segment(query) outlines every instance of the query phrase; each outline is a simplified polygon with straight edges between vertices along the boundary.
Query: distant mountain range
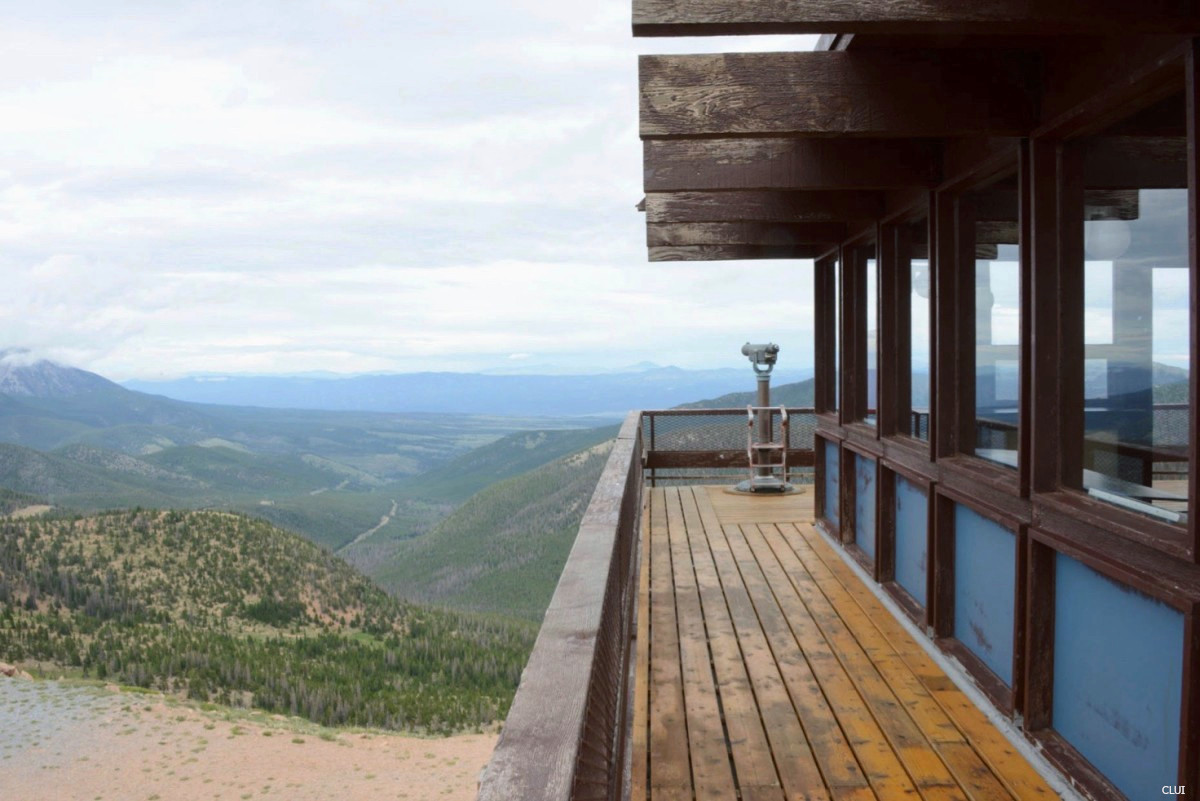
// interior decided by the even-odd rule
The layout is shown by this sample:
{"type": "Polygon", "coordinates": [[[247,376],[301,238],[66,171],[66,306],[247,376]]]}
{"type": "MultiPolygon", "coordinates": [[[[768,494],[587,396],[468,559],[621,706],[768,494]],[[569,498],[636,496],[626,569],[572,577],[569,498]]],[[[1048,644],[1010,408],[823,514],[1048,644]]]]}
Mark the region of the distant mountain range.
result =
{"type": "Polygon", "coordinates": [[[130,390],[93,373],[48,362],[16,358],[9,352],[0,355],[0,488],[45,498],[55,505],[79,511],[132,507],[189,508],[213,506],[253,513],[335,549],[377,524],[398,497],[387,488],[515,431],[579,426],[579,421],[565,422],[542,418],[267,409],[194,404],[130,390]]]}
{"type": "MultiPolygon", "coordinates": [[[[205,376],[166,381],[125,381],[125,388],[195,403],[303,409],[348,410],[402,413],[422,412],[538,416],[595,416],[620,417],[633,408],[666,408],[695,399],[755,388],[750,365],[739,369],[689,370],[673,367],[650,367],[623,372],[592,375],[506,375],[431,372],[334,378],[251,376],[205,376]]],[[[776,381],[796,381],[810,376],[812,370],[780,371],[776,381]]]]}

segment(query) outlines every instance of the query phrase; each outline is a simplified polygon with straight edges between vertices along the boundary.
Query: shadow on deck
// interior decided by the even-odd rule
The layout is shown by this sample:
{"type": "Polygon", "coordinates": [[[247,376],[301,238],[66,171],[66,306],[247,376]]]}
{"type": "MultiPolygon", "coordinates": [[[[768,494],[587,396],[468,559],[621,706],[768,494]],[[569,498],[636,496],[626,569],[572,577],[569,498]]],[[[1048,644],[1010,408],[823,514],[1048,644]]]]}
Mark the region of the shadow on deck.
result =
{"type": "Polygon", "coordinates": [[[643,510],[632,744],[632,800],[721,799],[1015,799],[1056,798],[1049,786],[868,589],[813,527],[812,490],[783,497],[739,497],[720,487],[682,487],[648,489],[643,510]]]}

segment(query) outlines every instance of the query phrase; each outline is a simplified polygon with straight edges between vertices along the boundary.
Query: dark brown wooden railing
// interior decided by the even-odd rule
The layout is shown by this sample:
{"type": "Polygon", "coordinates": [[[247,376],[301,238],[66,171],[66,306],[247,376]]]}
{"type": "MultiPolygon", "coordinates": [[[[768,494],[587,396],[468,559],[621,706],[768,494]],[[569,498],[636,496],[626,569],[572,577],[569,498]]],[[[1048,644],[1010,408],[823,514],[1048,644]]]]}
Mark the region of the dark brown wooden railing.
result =
{"type": "Polygon", "coordinates": [[[641,412],[633,412],[627,417],[581,523],[577,537],[549,607],[494,754],[481,779],[479,801],[554,801],[595,800],[618,801],[624,790],[628,698],[631,687],[630,668],[636,594],[636,551],[642,503],[642,473],[641,412]]]}

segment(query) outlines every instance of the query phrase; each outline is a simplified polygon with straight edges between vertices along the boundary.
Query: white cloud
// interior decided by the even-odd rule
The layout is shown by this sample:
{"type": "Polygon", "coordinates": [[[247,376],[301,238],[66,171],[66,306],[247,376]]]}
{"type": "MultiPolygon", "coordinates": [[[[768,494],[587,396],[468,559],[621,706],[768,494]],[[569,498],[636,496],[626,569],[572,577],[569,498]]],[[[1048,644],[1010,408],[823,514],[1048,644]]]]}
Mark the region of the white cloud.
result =
{"type": "Polygon", "coordinates": [[[785,279],[766,294],[746,290],[747,264],[646,265],[642,217],[633,208],[642,191],[636,116],[636,53],[734,49],[802,49],[812,44],[806,37],[723,40],[632,40],[626,0],[608,0],[587,6],[524,0],[504,4],[295,0],[240,5],[236,12],[206,4],[130,0],[103,4],[49,1],[0,14],[0,113],[7,123],[0,150],[0,266],[12,299],[0,313],[0,346],[27,345],[117,377],[204,371],[483,369],[512,359],[605,368],[645,360],[698,366],[722,362],[746,337],[769,336],[801,346],[811,332],[811,272],[798,265],[771,265],[785,279]]]}

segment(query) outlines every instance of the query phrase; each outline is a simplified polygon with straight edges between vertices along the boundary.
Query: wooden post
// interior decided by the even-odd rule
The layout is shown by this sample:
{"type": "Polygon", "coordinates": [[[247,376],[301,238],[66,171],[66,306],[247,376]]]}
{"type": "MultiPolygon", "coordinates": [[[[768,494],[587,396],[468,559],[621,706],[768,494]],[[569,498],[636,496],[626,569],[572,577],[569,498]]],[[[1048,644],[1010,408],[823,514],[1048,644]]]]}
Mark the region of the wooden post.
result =
{"type": "Polygon", "coordinates": [[[1198,408],[1200,393],[1197,388],[1197,377],[1200,373],[1200,287],[1200,179],[1200,52],[1200,39],[1193,39],[1186,55],[1186,86],[1185,90],[1187,139],[1188,219],[1189,279],[1189,299],[1190,303],[1189,326],[1189,460],[1191,476],[1188,491],[1188,541],[1193,562],[1200,563],[1200,526],[1196,520],[1200,510],[1200,496],[1195,475],[1196,466],[1200,464],[1200,439],[1200,414],[1198,408]]]}
{"type": "Polygon", "coordinates": [[[898,252],[898,235],[903,226],[880,226],[878,234],[878,267],[879,285],[878,321],[876,352],[877,368],[877,434],[880,439],[908,431],[900,429],[900,421],[907,423],[907,415],[900,410],[908,405],[908,398],[900,392],[900,376],[906,372],[909,350],[906,344],[908,331],[900,325],[901,318],[907,320],[908,295],[900,293],[900,282],[908,280],[907,268],[903,264],[898,252]],[[880,347],[885,341],[889,347],[880,347]]]}
{"type": "Polygon", "coordinates": [[[1183,688],[1181,702],[1180,750],[1178,785],[1200,787],[1200,602],[1196,602],[1185,615],[1183,670],[1183,688]]]}
{"type": "Polygon", "coordinates": [[[1022,712],[1026,730],[1032,732],[1049,727],[1051,723],[1054,655],[1055,593],[1055,577],[1056,555],[1052,549],[1028,536],[1025,543],[1027,580],[1025,587],[1024,687],[1023,702],[1018,708],[1022,712]]]}
{"type": "Polygon", "coordinates": [[[844,426],[855,419],[857,390],[856,381],[856,324],[858,316],[856,305],[857,296],[853,251],[843,248],[840,252],[839,264],[840,272],[840,315],[839,319],[840,341],[839,355],[840,359],[840,376],[839,423],[844,426]]]}
{"type": "Polygon", "coordinates": [[[1061,380],[1060,347],[1060,297],[1058,248],[1059,238],[1057,183],[1058,146],[1056,142],[1037,139],[1022,144],[1022,183],[1020,216],[1022,229],[1021,299],[1022,303],[1021,381],[1019,419],[1020,433],[1019,481],[1023,496],[1056,490],[1059,484],[1059,456],[1061,449],[1059,422],[1061,380]]]}
{"type": "Polygon", "coordinates": [[[930,439],[934,460],[956,454],[955,430],[956,336],[956,291],[955,268],[957,263],[955,198],[950,193],[940,192],[935,195],[933,233],[936,238],[930,248],[931,262],[931,322],[933,326],[931,369],[931,414],[930,439]]]}
{"type": "Polygon", "coordinates": [[[837,318],[834,293],[834,260],[826,258],[816,262],[814,269],[814,404],[817,414],[834,411],[834,384],[836,380],[835,329],[837,318]]]}
{"type": "MultiPolygon", "coordinates": [[[[1059,194],[1058,234],[1059,250],[1059,346],[1058,473],[1057,478],[1060,486],[1082,489],[1084,418],[1084,243],[1084,191],[1082,150],[1077,146],[1067,142],[1060,147],[1058,172],[1059,194]]],[[[1035,478],[1034,492],[1044,491],[1041,476],[1035,478]]],[[[1034,446],[1038,451],[1049,445],[1041,443],[1034,446]]]]}
{"type": "Polygon", "coordinates": [[[927,599],[932,626],[936,637],[953,637],[955,624],[954,613],[955,550],[954,519],[955,515],[954,502],[942,495],[937,495],[933,506],[934,514],[931,519],[933,524],[933,547],[930,552],[929,571],[932,579],[930,592],[927,599]]]}

